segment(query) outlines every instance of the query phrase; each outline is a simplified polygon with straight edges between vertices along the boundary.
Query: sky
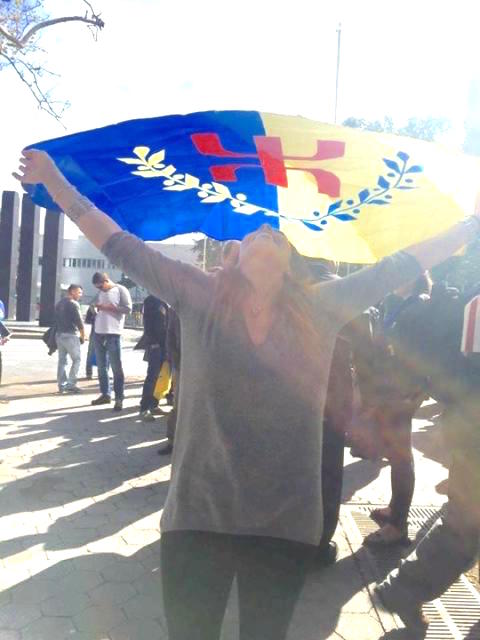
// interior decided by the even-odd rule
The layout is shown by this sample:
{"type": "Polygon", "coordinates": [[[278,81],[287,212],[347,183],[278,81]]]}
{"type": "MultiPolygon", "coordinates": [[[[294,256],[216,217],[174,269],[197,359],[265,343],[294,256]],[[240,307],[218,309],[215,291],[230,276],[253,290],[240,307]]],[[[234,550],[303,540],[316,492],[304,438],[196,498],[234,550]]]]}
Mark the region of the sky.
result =
{"type": "MultiPolygon", "coordinates": [[[[465,0],[447,1],[311,0],[241,0],[185,0],[176,3],[163,0],[91,0],[106,24],[96,43],[84,25],[74,23],[45,29],[40,41],[46,66],[59,76],[45,80],[55,98],[68,100],[71,104],[63,119],[63,126],[38,109],[32,97],[10,69],[0,70],[0,189],[19,189],[10,172],[16,168],[20,150],[27,144],[128,119],[213,109],[249,109],[304,116],[327,123],[334,120],[338,25],[342,24],[337,122],[351,116],[375,119],[390,116],[401,125],[408,117],[444,117],[453,121],[449,144],[461,143],[465,118],[480,120],[480,100],[468,103],[473,79],[480,78],[479,32],[480,4],[465,0]]],[[[44,5],[52,17],[83,13],[81,0],[47,0],[44,5]]]]}

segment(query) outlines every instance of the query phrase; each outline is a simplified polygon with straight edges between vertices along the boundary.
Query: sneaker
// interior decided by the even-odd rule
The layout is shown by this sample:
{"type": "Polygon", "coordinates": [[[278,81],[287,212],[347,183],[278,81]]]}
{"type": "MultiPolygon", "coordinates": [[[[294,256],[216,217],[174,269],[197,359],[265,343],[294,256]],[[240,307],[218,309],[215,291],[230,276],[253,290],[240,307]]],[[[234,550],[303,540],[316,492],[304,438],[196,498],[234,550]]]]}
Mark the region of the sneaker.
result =
{"type": "Polygon", "coordinates": [[[64,391],[66,393],[77,394],[82,393],[82,391],[78,386],[74,385],[75,386],[70,386],[65,388],[64,391]]]}
{"type": "Polygon", "coordinates": [[[157,451],[158,455],[169,455],[172,453],[173,449],[173,443],[169,442],[164,446],[157,451]]]}
{"type": "Polygon", "coordinates": [[[94,406],[98,405],[109,404],[111,401],[111,397],[108,395],[103,395],[103,394],[91,401],[91,405],[95,405],[94,406]]]}
{"type": "Polygon", "coordinates": [[[166,411],[161,407],[156,407],[152,409],[151,408],[150,413],[154,416],[163,416],[168,415],[168,411],[166,411]]]}
{"type": "Polygon", "coordinates": [[[123,407],[123,399],[116,399],[112,410],[118,412],[122,411],[123,407]]]}
{"type": "Polygon", "coordinates": [[[154,416],[150,410],[143,410],[145,411],[140,411],[139,415],[142,421],[145,422],[153,422],[156,420],[154,416]]]}

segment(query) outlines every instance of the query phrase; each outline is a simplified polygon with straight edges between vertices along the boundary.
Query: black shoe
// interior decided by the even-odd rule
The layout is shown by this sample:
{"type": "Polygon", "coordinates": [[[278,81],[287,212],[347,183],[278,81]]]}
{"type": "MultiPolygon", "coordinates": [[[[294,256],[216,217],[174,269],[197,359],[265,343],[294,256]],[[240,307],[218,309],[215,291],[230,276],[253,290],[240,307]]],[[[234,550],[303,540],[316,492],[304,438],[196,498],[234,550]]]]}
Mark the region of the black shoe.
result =
{"type": "Polygon", "coordinates": [[[337,559],[338,553],[338,546],[334,541],[330,541],[328,544],[321,547],[319,547],[315,560],[315,564],[320,567],[326,567],[331,565],[335,563],[337,559]]]}
{"type": "Polygon", "coordinates": [[[112,410],[118,412],[122,411],[123,407],[123,399],[116,399],[112,410]]]}
{"type": "Polygon", "coordinates": [[[109,404],[111,401],[111,397],[108,395],[103,395],[103,394],[91,401],[91,405],[95,405],[94,406],[98,405],[109,404]]]}
{"type": "Polygon", "coordinates": [[[172,453],[173,449],[173,444],[170,442],[165,445],[165,446],[161,448],[157,451],[158,455],[169,455],[172,453]]]}
{"type": "Polygon", "coordinates": [[[411,599],[407,598],[397,598],[392,595],[387,588],[378,585],[373,588],[375,594],[389,611],[397,614],[401,619],[405,626],[412,635],[412,640],[422,640],[425,638],[429,623],[429,619],[422,611],[422,604],[411,599]]]}

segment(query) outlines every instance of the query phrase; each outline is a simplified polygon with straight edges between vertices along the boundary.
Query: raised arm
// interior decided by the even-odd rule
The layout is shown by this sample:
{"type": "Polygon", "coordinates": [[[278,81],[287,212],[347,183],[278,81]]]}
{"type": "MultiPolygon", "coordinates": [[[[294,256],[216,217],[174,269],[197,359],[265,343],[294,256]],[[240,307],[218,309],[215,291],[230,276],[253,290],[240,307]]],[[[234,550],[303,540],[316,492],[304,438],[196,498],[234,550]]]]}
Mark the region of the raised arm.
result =
{"type": "Polygon", "coordinates": [[[191,304],[200,304],[210,286],[211,279],[199,269],[167,258],[139,239],[122,231],[118,224],[106,214],[98,209],[86,198],[80,195],[61,173],[46,152],[35,150],[25,150],[20,161],[19,172],[12,175],[25,184],[43,184],[52,198],[64,212],[78,227],[89,240],[108,257],[110,261],[123,271],[137,283],[178,309],[184,301],[191,304]]]}
{"type": "Polygon", "coordinates": [[[50,156],[44,151],[32,150],[23,150],[23,156],[20,161],[19,173],[13,173],[14,177],[26,184],[43,184],[52,198],[65,213],[79,228],[90,241],[100,250],[111,236],[116,233],[122,231],[118,224],[107,215],[93,206],[87,199],[82,197],[57,168],[50,156]]]}
{"type": "Polygon", "coordinates": [[[413,280],[426,270],[443,261],[480,235],[480,204],[477,200],[476,212],[472,216],[456,224],[446,231],[423,242],[411,246],[402,251],[385,258],[375,265],[361,270],[345,278],[315,285],[315,302],[319,313],[329,313],[335,317],[334,321],[338,326],[342,326],[358,315],[365,309],[372,305],[376,305],[386,294],[413,280]]]}

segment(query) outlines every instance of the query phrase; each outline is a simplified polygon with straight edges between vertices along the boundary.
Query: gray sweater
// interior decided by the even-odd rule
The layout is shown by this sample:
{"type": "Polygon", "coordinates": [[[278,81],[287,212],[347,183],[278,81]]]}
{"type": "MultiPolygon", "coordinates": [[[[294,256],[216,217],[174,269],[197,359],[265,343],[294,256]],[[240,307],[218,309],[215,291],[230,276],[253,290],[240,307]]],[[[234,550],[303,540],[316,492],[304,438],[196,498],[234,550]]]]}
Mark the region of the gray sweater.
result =
{"type": "Polygon", "coordinates": [[[369,306],[377,302],[388,292],[416,278],[422,270],[411,255],[400,252],[346,278],[317,284],[313,291],[313,302],[319,337],[320,366],[315,368],[315,380],[311,380],[294,335],[281,319],[275,322],[265,342],[254,348],[241,317],[234,317],[227,332],[224,324],[210,313],[216,278],[194,267],[168,259],[132,235],[122,232],[111,237],[103,248],[104,255],[135,281],[172,306],[180,316],[182,345],[180,394],[171,483],[161,521],[162,531],[197,530],[230,534],[271,536],[317,545],[321,537],[323,526],[321,478],[322,422],[332,352],[339,329],[369,306]]]}

